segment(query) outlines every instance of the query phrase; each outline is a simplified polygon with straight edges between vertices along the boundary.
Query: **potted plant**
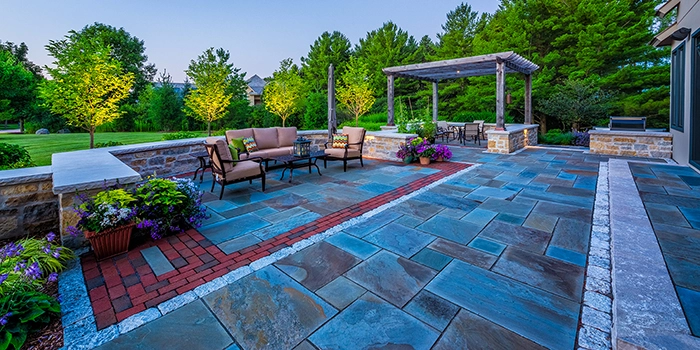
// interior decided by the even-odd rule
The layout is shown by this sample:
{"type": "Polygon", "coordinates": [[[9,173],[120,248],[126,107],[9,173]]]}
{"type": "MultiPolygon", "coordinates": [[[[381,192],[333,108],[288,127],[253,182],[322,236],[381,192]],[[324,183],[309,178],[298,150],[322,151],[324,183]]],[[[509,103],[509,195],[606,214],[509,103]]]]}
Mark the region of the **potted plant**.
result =
{"type": "Polygon", "coordinates": [[[203,192],[199,190],[192,180],[178,178],[166,179],[152,178],[136,188],[135,195],[138,201],[139,221],[137,228],[148,233],[152,239],[156,240],[168,235],[182,232],[190,227],[199,228],[203,220],[207,219],[206,208],[202,203],[203,192]]]}
{"type": "Polygon", "coordinates": [[[434,147],[426,140],[424,142],[417,146],[416,151],[418,155],[421,165],[426,165],[430,164],[431,159],[436,151],[434,147]]]}
{"type": "Polygon", "coordinates": [[[98,260],[111,257],[128,251],[132,230],[136,224],[135,221],[137,212],[135,206],[136,198],[124,189],[116,188],[102,191],[93,196],[88,198],[83,195],[78,195],[83,202],[74,208],[79,217],[76,227],[69,227],[68,231],[74,234],[83,233],[90,243],[98,260]]]}
{"type": "Polygon", "coordinates": [[[424,139],[420,137],[416,137],[408,140],[408,143],[402,144],[396,154],[396,157],[401,159],[407,164],[411,163],[418,158],[416,150],[417,146],[418,146],[424,142],[424,139]]]}
{"type": "Polygon", "coordinates": [[[436,144],[435,146],[434,144],[435,152],[433,156],[433,159],[439,162],[443,162],[442,161],[451,159],[452,155],[452,153],[448,146],[440,144],[436,144]]]}

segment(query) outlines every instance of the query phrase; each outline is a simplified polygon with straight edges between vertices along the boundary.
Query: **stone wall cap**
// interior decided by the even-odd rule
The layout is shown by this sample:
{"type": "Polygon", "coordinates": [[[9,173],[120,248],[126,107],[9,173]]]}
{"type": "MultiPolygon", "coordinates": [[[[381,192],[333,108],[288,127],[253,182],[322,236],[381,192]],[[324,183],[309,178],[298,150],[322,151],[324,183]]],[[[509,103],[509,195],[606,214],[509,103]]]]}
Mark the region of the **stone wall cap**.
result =
{"type": "Polygon", "coordinates": [[[367,132],[366,136],[383,137],[388,138],[392,138],[406,140],[404,139],[411,138],[419,136],[417,134],[407,133],[400,133],[392,131],[375,131],[373,132],[367,132]]]}
{"type": "Polygon", "coordinates": [[[488,130],[484,133],[489,134],[496,134],[507,135],[515,133],[520,132],[527,129],[537,129],[539,126],[539,124],[528,124],[530,125],[522,124],[509,124],[511,125],[506,125],[506,129],[505,131],[495,130],[488,130]]]}
{"type": "MultiPolygon", "coordinates": [[[[206,140],[205,136],[200,138],[196,138],[176,140],[160,141],[129,145],[125,145],[101,148],[98,150],[105,150],[115,155],[129,154],[154,150],[167,149],[177,147],[201,144],[206,140]]],[[[88,151],[94,151],[94,149],[88,151]]]]}
{"type": "Polygon", "coordinates": [[[54,194],[68,193],[99,188],[105,184],[109,185],[113,185],[117,182],[126,184],[141,181],[141,175],[112,154],[108,148],[87,150],[52,154],[53,186],[53,190],[54,194]]]}
{"type": "Polygon", "coordinates": [[[594,135],[617,136],[628,136],[651,137],[670,137],[673,135],[669,132],[651,132],[629,131],[622,131],[618,130],[614,131],[606,130],[590,130],[588,135],[594,135]]]}
{"type": "Polygon", "coordinates": [[[50,180],[52,179],[52,166],[41,166],[39,167],[35,167],[16,169],[6,170],[0,171],[0,186],[4,186],[50,180]]]}

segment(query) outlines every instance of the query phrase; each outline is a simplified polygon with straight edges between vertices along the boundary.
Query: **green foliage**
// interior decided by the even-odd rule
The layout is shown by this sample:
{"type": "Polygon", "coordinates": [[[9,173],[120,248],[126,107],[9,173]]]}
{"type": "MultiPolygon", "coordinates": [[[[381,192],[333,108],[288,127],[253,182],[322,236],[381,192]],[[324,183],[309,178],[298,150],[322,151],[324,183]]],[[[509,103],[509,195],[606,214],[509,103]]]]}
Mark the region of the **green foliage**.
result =
{"type": "Polygon", "coordinates": [[[40,95],[52,112],[63,115],[70,125],[84,129],[90,133],[90,148],[94,148],[94,134],[97,127],[115,120],[123,113],[118,108],[118,104],[127,97],[129,92],[133,85],[134,77],[133,73],[124,73],[119,62],[110,56],[111,48],[85,39],[80,41],[70,42],[52,42],[46,48],[55,59],[55,68],[46,68],[54,80],[44,80],[40,87],[40,95]]]}
{"type": "Polygon", "coordinates": [[[117,204],[122,207],[127,207],[131,203],[135,202],[136,198],[132,194],[128,192],[123,189],[114,189],[112,190],[102,191],[96,194],[94,198],[95,205],[103,205],[101,204],[112,205],[117,204]]]}
{"type": "Polygon", "coordinates": [[[184,101],[187,113],[192,116],[207,123],[208,135],[211,135],[211,123],[225,116],[229,105],[235,93],[229,90],[232,82],[243,77],[239,74],[240,68],[234,68],[232,63],[228,63],[231,53],[221,48],[216,50],[212,47],[208,49],[195,60],[191,60],[190,64],[186,72],[187,76],[193,81],[196,88],[189,92],[184,101]]]}
{"type": "Polygon", "coordinates": [[[31,116],[35,104],[36,96],[36,89],[38,78],[21,63],[10,51],[6,51],[0,48],[0,121],[13,120],[19,120],[21,122],[25,119],[31,116]]]}
{"type": "Polygon", "coordinates": [[[326,94],[318,92],[312,92],[306,97],[305,106],[303,128],[307,130],[326,129],[328,122],[328,100],[326,94]]]}
{"type": "Polygon", "coordinates": [[[342,123],[338,126],[338,129],[342,129],[342,127],[346,126],[357,127],[361,127],[367,130],[368,131],[381,131],[381,126],[385,126],[387,122],[380,123],[368,122],[360,120],[360,121],[356,123],[355,121],[346,121],[342,123]]]}
{"type": "Polygon", "coordinates": [[[117,141],[106,141],[108,142],[103,142],[95,143],[94,148],[99,148],[110,147],[126,145],[124,143],[117,141]]]}
{"type": "Polygon", "coordinates": [[[303,81],[299,74],[299,68],[293,62],[290,57],[281,61],[280,68],[273,73],[272,80],[264,87],[263,100],[266,109],[270,112],[280,117],[282,121],[283,128],[287,119],[300,108],[302,96],[303,81]]]}
{"type": "Polygon", "coordinates": [[[180,205],[186,197],[177,188],[176,183],[168,179],[162,179],[154,178],[137,188],[136,193],[136,197],[144,204],[149,206],[158,207],[164,215],[169,211],[169,207],[180,205]]]}
{"type": "Polygon", "coordinates": [[[31,166],[31,158],[29,153],[24,147],[14,144],[0,143],[0,170],[20,168],[28,166],[31,166]]]}
{"type": "MultiPolygon", "coordinates": [[[[123,189],[115,188],[102,191],[91,197],[88,197],[83,194],[78,194],[81,200],[80,204],[73,206],[79,218],[76,228],[80,230],[94,232],[101,232],[122,226],[132,222],[136,214],[133,203],[136,201],[136,197],[123,189]]],[[[69,231],[74,231],[71,227],[69,231]]],[[[80,232],[72,232],[76,234],[80,232]]]]}
{"type": "MultiPolygon", "coordinates": [[[[158,83],[159,87],[143,90],[150,92],[147,97],[147,108],[146,112],[147,120],[155,126],[155,130],[160,131],[172,131],[181,129],[185,115],[183,110],[184,106],[183,98],[177,92],[173,86],[171,76],[165,71],[159,76],[158,83]]],[[[140,104],[142,98],[140,97],[140,104]]]]}
{"type": "Polygon", "coordinates": [[[333,64],[336,77],[342,76],[347,62],[352,54],[351,44],[347,37],[338,31],[334,31],[333,33],[325,32],[318,38],[314,42],[310,47],[309,52],[306,57],[301,58],[302,65],[301,70],[307,90],[314,91],[328,90],[328,69],[330,64],[333,64]]]}
{"type": "Polygon", "coordinates": [[[375,101],[374,92],[370,84],[369,72],[367,66],[364,62],[359,60],[352,56],[346,69],[341,77],[339,85],[337,89],[337,98],[340,102],[342,106],[349,110],[355,116],[356,126],[359,121],[359,117],[370,110],[375,101]]]}
{"type": "Polygon", "coordinates": [[[609,94],[598,87],[580,81],[566,80],[564,84],[556,87],[556,92],[546,99],[542,101],[542,110],[546,113],[550,115],[558,116],[565,129],[570,125],[576,132],[581,127],[589,127],[594,125],[597,119],[605,117],[610,109],[609,102],[609,94]]]}
{"type": "Polygon", "coordinates": [[[199,137],[199,133],[193,132],[183,131],[179,131],[179,132],[163,134],[162,139],[165,140],[175,140],[186,139],[195,138],[199,137]]]}
{"type": "Polygon", "coordinates": [[[60,306],[56,299],[44,293],[33,290],[17,290],[0,296],[0,313],[5,316],[4,320],[7,322],[4,326],[0,326],[0,348],[5,349],[12,348],[16,350],[21,349],[26,339],[29,332],[39,329],[43,325],[50,322],[52,316],[60,314],[60,306]]]}
{"type": "Polygon", "coordinates": [[[543,144],[562,145],[570,145],[573,143],[574,137],[573,133],[569,132],[565,133],[558,129],[553,129],[544,134],[538,134],[538,141],[543,144]]]}
{"type": "MultiPolygon", "coordinates": [[[[495,112],[476,112],[464,111],[456,114],[451,118],[448,118],[449,121],[456,122],[472,122],[475,120],[484,120],[485,123],[496,123],[497,116],[495,112]]],[[[514,118],[507,113],[504,117],[505,123],[514,123],[514,118]]]]}

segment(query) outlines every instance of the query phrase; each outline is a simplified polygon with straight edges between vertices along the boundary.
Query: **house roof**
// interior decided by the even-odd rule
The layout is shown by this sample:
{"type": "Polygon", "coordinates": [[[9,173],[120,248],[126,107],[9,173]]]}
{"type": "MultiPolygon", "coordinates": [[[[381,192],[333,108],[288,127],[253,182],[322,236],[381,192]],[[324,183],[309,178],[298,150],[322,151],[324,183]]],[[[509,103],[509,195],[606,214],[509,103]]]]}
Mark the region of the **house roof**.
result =
{"type": "Polygon", "coordinates": [[[669,0],[662,5],[658,8],[656,14],[658,17],[662,17],[666,16],[666,15],[680,4],[680,0],[669,0]]]}
{"type": "Polygon", "coordinates": [[[249,78],[246,82],[251,91],[249,94],[254,95],[262,95],[264,87],[267,85],[267,82],[261,78],[256,74],[249,78]]]}
{"type": "Polygon", "coordinates": [[[383,70],[384,74],[401,77],[405,77],[422,80],[435,81],[465,77],[476,76],[491,75],[496,74],[497,62],[501,61],[505,62],[506,73],[511,72],[519,72],[525,74],[531,74],[540,67],[512,51],[499,53],[447,60],[384,68],[383,70]]]}
{"type": "Polygon", "coordinates": [[[674,40],[672,36],[679,28],[677,23],[673,23],[673,24],[654,37],[650,43],[652,46],[657,47],[668,46],[673,44],[674,40]]]}

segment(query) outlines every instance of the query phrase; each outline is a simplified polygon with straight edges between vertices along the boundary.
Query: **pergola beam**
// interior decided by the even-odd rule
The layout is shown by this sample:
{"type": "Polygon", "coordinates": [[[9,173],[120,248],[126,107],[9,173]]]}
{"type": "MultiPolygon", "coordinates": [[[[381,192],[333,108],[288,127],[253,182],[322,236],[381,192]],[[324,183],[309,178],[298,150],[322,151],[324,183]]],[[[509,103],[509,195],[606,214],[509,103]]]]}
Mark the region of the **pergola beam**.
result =
{"type": "Polygon", "coordinates": [[[438,83],[434,81],[432,85],[433,89],[433,97],[432,101],[433,113],[433,122],[437,122],[438,118],[438,83]]]}

